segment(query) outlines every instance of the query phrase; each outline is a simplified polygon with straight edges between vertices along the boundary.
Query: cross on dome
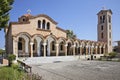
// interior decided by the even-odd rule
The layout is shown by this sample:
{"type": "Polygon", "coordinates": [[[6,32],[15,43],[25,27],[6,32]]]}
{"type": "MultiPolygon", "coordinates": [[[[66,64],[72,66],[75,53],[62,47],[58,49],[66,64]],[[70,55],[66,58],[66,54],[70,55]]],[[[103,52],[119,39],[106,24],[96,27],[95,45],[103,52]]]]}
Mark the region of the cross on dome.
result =
{"type": "Polygon", "coordinates": [[[31,12],[30,8],[29,10],[28,8],[27,13],[30,14],[31,12]]]}

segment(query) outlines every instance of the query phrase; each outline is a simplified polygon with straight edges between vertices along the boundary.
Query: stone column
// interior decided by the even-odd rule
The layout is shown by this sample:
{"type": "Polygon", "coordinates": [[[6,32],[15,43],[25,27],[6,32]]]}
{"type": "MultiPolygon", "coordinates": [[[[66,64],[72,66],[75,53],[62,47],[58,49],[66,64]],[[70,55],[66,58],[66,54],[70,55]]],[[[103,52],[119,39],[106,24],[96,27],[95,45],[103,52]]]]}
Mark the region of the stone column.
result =
{"type": "Polygon", "coordinates": [[[16,61],[18,58],[18,42],[16,38],[13,38],[13,54],[16,55],[16,61]]]}
{"type": "Polygon", "coordinates": [[[67,46],[69,45],[65,44],[64,47],[65,45],[65,56],[67,56],[67,46]]]}
{"type": "Polygon", "coordinates": [[[101,45],[99,48],[99,54],[101,54],[101,45]]]}
{"type": "Polygon", "coordinates": [[[33,57],[33,44],[35,43],[31,42],[30,41],[31,53],[31,57],[33,57]]]}
{"type": "Polygon", "coordinates": [[[44,42],[43,44],[44,50],[44,57],[46,57],[46,47],[47,43],[44,42]]]}
{"type": "Polygon", "coordinates": [[[88,54],[89,56],[91,52],[90,48],[91,49],[89,45],[88,48],[88,54]]]}
{"type": "Polygon", "coordinates": [[[88,46],[86,46],[86,55],[88,55],[88,46]]]}
{"type": "Polygon", "coordinates": [[[43,21],[41,19],[41,30],[42,28],[42,23],[43,21]]]}
{"type": "Polygon", "coordinates": [[[37,41],[37,55],[40,56],[40,41],[37,41]]]}
{"type": "Polygon", "coordinates": [[[106,52],[105,45],[103,48],[103,54],[107,53],[106,52]]]}
{"type": "Polygon", "coordinates": [[[93,55],[93,50],[94,46],[92,46],[91,49],[91,55],[93,55]]]}
{"type": "Polygon", "coordinates": [[[57,42],[56,47],[56,56],[60,55],[59,54],[59,44],[57,42]]]}
{"type": "Polygon", "coordinates": [[[75,57],[75,45],[72,46],[73,50],[73,54],[75,57]]]}
{"type": "Polygon", "coordinates": [[[97,49],[98,47],[96,45],[95,49],[96,53],[94,54],[97,54],[97,49]]]}
{"type": "Polygon", "coordinates": [[[47,30],[47,21],[45,24],[45,30],[47,30]]]}
{"type": "Polygon", "coordinates": [[[82,55],[82,45],[80,45],[80,55],[82,55]]]}

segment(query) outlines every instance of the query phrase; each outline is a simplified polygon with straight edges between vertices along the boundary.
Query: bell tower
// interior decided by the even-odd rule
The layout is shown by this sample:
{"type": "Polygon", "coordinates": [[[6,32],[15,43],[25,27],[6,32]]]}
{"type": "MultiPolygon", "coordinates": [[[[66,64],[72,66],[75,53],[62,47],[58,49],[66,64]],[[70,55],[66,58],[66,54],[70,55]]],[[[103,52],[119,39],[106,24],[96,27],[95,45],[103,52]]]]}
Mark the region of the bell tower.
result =
{"type": "Polygon", "coordinates": [[[98,19],[97,30],[98,34],[97,32],[98,37],[98,41],[102,42],[106,42],[107,43],[107,47],[106,50],[107,48],[107,53],[112,52],[112,20],[111,22],[112,16],[112,11],[110,10],[111,9],[107,10],[104,9],[100,11],[97,15],[98,15],[98,19]]]}

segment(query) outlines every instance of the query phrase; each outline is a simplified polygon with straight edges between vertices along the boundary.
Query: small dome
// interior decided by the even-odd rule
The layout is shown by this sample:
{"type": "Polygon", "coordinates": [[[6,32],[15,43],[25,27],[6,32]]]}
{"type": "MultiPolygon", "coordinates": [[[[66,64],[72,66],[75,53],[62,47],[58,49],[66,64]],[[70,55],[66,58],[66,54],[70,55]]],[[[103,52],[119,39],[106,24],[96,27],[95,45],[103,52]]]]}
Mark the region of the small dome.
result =
{"type": "Polygon", "coordinates": [[[29,14],[24,14],[23,16],[27,17],[31,17],[33,15],[29,14]]]}

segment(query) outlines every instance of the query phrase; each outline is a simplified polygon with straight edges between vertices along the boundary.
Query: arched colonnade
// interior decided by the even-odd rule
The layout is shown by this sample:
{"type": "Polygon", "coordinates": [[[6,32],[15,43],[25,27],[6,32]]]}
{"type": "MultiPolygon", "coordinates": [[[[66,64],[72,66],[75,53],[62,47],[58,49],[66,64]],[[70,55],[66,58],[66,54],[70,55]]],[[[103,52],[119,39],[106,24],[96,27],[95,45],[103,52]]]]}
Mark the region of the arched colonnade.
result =
{"type": "Polygon", "coordinates": [[[37,35],[30,36],[28,33],[24,32],[26,33],[21,33],[16,35],[16,36],[13,37],[13,53],[18,57],[36,57],[45,56],[43,57],[50,56],[66,56],[75,55],[73,56],[78,55],[89,55],[100,54],[104,54],[106,51],[106,44],[102,42],[89,41],[85,40],[70,39],[66,39],[62,37],[57,38],[53,35],[49,35],[44,37],[44,36],[36,34],[37,35]]]}

